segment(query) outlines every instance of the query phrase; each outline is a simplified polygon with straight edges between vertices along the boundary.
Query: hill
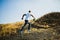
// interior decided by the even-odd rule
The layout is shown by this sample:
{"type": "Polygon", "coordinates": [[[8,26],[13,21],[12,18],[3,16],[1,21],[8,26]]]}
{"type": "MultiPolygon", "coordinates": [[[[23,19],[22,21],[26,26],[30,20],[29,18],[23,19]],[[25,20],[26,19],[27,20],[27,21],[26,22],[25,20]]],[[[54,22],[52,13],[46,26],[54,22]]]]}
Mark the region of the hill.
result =
{"type": "Polygon", "coordinates": [[[52,12],[50,13],[49,13],[43,16],[37,20],[35,22],[41,25],[48,25],[48,26],[53,28],[54,29],[59,33],[60,31],[60,12],[52,12]]]}
{"type": "Polygon", "coordinates": [[[24,27],[24,31],[21,35],[19,32],[17,32],[20,28],[21,30],[21,28],[24,23],[25,22],[19,22],[6,24],[0,24],[0,40],[60,40],[60,24],[59,26],[60,22],[60,12],[53,12],[49,13],[46,13],[48,14],[41,16],[43,17],[36,19],[38,20],[32,21],[31,19],[31,32],[29,34],[27,30],[28,25],[26,25],[25,29],[24,27]]]}

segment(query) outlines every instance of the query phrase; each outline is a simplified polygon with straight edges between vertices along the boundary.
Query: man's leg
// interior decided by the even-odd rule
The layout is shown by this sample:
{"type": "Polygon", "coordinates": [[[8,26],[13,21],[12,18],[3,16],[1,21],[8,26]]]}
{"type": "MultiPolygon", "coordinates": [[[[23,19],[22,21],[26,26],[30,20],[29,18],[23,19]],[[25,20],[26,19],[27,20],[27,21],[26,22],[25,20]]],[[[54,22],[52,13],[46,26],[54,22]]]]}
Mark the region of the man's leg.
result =
{"type": "Polygon", "coordinates": [[[28,30],[30,30],[30,28],[31,24],[29,22],[28,25],[29,23],[28,30]]]}
{"type": "Polygon", "coordinates": [[[27,23],[25,23],[22,27],[20,31],[23,31],[24,28],[27,23]]]}
{"type": "Polygon", "coordinates": [[[26,20],[25,19],[25,24],[23,25],[21,30],[19,31],[23,31],[23,30],[26,25],[28,21],[26,20]]]}

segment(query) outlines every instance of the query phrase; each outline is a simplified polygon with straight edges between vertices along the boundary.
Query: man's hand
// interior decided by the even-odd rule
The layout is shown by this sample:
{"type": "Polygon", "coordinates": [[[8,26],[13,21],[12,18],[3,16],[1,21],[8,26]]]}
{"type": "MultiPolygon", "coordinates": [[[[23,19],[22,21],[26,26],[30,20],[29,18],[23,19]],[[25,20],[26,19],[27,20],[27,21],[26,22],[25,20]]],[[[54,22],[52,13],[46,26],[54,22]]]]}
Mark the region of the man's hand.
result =
{"type": "Polygon", "coordinates": [[[35,18],[32,20],[35,21],[35,18]]]}
{"type": "Polygon", "coordinates": [[[22,20],[24,19],[22,18],[21,18],[22,20]]]}

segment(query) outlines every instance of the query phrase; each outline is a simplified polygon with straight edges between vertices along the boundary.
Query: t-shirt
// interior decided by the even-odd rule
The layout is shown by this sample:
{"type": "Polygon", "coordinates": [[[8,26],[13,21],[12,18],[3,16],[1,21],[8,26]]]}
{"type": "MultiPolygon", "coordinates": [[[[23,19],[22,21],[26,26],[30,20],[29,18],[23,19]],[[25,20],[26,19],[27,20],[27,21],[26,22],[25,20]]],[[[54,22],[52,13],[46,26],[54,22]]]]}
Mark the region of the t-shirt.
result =
{"type": "Polygon", "coordinates": [[[28,13],[24,16],[26,16],[25,19],[26,20],[30,20],[28,19],[32,16],[30,15],[32,14],[28,13]]]}

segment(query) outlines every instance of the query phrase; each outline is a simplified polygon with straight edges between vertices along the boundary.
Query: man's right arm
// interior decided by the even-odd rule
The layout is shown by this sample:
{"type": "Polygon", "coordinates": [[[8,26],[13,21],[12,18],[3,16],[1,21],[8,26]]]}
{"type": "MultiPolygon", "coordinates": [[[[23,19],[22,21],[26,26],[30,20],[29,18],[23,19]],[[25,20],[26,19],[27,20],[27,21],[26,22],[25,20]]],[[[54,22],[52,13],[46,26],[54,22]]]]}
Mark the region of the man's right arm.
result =
{"type": "Polygon", "coordinates": [[[27,14],[23,14],[22,19],[23,21],[23,17],[27,14]]]}

